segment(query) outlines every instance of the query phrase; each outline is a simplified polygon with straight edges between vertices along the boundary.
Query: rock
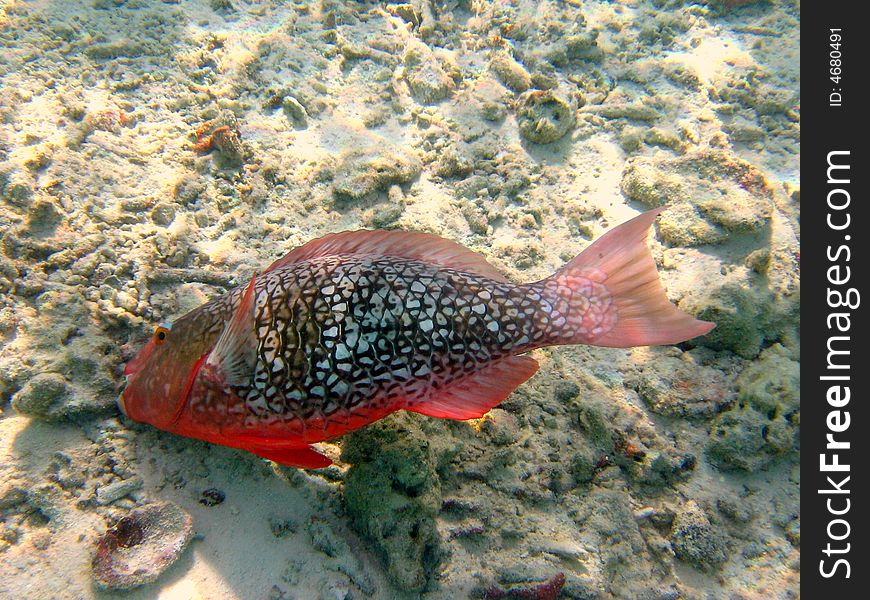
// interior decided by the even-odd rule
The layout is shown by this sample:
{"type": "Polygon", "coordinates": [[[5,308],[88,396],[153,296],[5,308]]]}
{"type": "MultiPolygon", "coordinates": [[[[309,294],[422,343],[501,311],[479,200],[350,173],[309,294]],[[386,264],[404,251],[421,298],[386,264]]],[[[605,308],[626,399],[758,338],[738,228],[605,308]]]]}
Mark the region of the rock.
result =
{"type": "Polygon", "coordinates": [[[506,411],[498,408],[494,408],[487,413],[481,426],[481,430],[487,437],[491,443],[500,446],[510,445],[516,442],[520,436],[520,431],[515,417],[506,411]]]}
{"type": "Polygon", "coordinates": [[[413,97],[421,104],[433,104],[447,98],[454,89],[460,76],[457,66],[445,54],[436,55],[424,43],[410,44],[404,55],[404,62],[406,69],[405,77],[413,97]]]}
{"type": "Polygon", "coordinates": [[[333,187],[334,194],[341,199],[359,200],[371,192],[387,190],[391,185],[409,183],[418,177],[422,168],[422,163],[415,155],[387,147],[376,150],[362,151],[351,151],[344,156],[337,170],[333,187]]]}
{"type": "Polygon", "coordinates": [[[20,171],[13,170],[0,174],[0,189],[2,189],[2,198],[11,205],[19,207],[27,207],[34,192],[34,188],[32,177],[20,171]]]}
{"type": "Polygon", "coordinates": [[[599,458],[592,451],[582,451],[577,453],[572,457],[569,470],[576,484],[583,484],[592,481],[599,469],[599,458]]]}
{"type": "Polygon", "coordinates": [[[626,386],[635,389],[641,398],[653,412],[665,415],[694,418],[711,417],[715,415],[726,405],[733,401],[734,394],[724,373],[719,369],[707,366],[696,365],[672,356],[664,356],[645,366],[639,375],[627,379],[626,386]]]}
{"type": "Polygon", "coordinates": [[[720,244],[728,239],[728,233],[721,227],[705,219],[698,208],[688,203],[681,203],[672,206],[660,216],[657,222],[658,230],[662,239],[671,245],[687,247],[720,244]]]}
{"type": "Polygon", "coordinates": [[[425,436],[411,416],[403,414],[373,424],[348,436],[342,450],[342,460],[352,464],[345,480],[344,494],[347,510],[353,527],[370,541],[386,562],[388,574],[392,581],[403,590],[418,592],[425,590],[434,579],[441,557],[441,541],[435,525],[435,518],[441,506],[441,491],[431,450],[425,436]]]}
{"type": "Polygon", "coordinates": [[[636,103],[620,103],[593,105],[584,108],[583,112],[591,113],[607,119],[618,119],[622,118],[627,119],[648,122],[652,122],[656,121],[662,117],[661,113],[653,107],[638,102],[636,103]]]}
{"type": "Polygon", "coordinates": [[[219,166],[231,169],[238,169],[246,162],[249,153],[242,141],[238,120],[232,111],[224,109],[214,118],[204,123],[195,130],[196,142],[193,148],[194,152],[202,153],[213,152],[216,162],[219,166]]]}
{"type": "Polygon", "coordinates": [[[796,517],[785,526],[785,535],[788,540],[794,547],[799,548],[800,546],[800,517],[796,517]]]}
{"type": "Polygon", "coordinates": [[[121,519],[98,540],[96,553],[92,563],[92,574],[97,587],[109,590],[126,590],[154,581],[177,560],[189,543],[193,534],[192,517],[172,502],[158,502],[133,511],[121,519]]]}
{"type": "MultiPolygon", "coordinates": [[[[375,589],[373,583],[365,568],[359,560],[357,555],[348,544],[333,528],[327,521],[316,518],[311,518],[308,523],[307,530],[314,548],[325,554],[328,558],[322,562],[324,568],[331,571],[343,573],[368,596],[374,595],[375,589]]],[[[342,598],[351,596],[337,596],[342,598]]]]}
{"type": "Polygon", "coordinates": [[[661,146],[669,148],[677,152],[681,152],[685,149],[685,145],[678,135],[672,131],[658,127],[652,127],[643,133],[643,141],[647,144],[655,146],[661,146]]]}
{"type": "Polygon", "coordinates": [[[2,481],[0,484],[0,510],[4,511],[15,506],[22,504],[27,501],[27,490],[24,486],[12,481],[2,481]]]}
{"type": "Polygon", "coordinates": [[[775,456],[791,451],[797,448],[800,422],[800,364],[789,357],[788,351],[779,343],[767,349],[740,374],[737,381],[739,406],[718,416],[713,425],[707,452],[712,461],[721,468],[754,471],[768,464],[775,456]]]}
{"type": "Polygon", "coordinates": [[[739,498],[735,495],[727,493],[717,499],[717,509],[730,520],[739,524],[745,524],[750,522],[756,515],[752,508],[751,503],[739,498]]]}
{"type": "Polygon", "coordinates": [[[776,312],[771,295],[758,283],[750,285],[742,281],[729,281],[727,278],[720,288],[697,290],[695,294],[680,303],[681,308],[688,311],[699,319],[716,323],[716,328],[699,340],[704,346],[719,350],[730,350],[744,358],[752,358],[756,356],[765,340],[765,333],[776,312]]]}
{"type": "Polygon", "coordinates": [[[30,206],[28,212],[28,226],[30,230],[35,232],[44,233],[52,230],[63,221],[65,216],[61,208],[51,198],[38,198],[30,206]]]}
{"type": "Polygon", "coordinates": [[[29,416],[50,420],[60,418],[65,406],[71,395],[70,387],[65,378],[57,373],[39,373],[29,380],[12,398],[12,407],[20,413],[29,416]]]}
{"type": "Polygon", "coordinates": [[[395,223],[402,215],[404,211],[404,205],[400,204],[389,204],[389,205],[377,207],[367,212],[363,217],[363,222],[367,228],[378,229],[382,229],[387,228],[395,223]]]}
{"type": "Polygon", "coordinates": [[[164,202],[160,202],[154,206],[151,212],[151,220],[157,225],[166,227],[170,225],[175,218],[176,211],[174,205],[164,202]]]}
{"type": "Polygon", "coordinates": [[[577,107],[577,102],[573,97],[566,98],[550,90],[542,91],[536,89],[523,93],[517,100],[516,107],[517,118],[520,134],[528,141],[540,144],[551,143],[564,137],[576,124],[575,112],[577,107]]]}
{"type": "Polygon", "coordinates": [[[454,178],[465,177],[473,171],[474,165],[474,160],[467,148],[451,146],[447,150],[440,154],[434,170],[435,174],[443,178],[454,178]]]}
{"type": "Polygon", "coordinates": [[[497,52],[490,62],[490,69],[494,73],[501,83],[511,90],[519,93],[524,92],[531,87],[531,77],[527,70],[511,56],[507,53],[503,52],[497,52]]]}
{"type": "Polygon", "coordinates": [[[461,212],[472,232],[482,235],[487,235],[489,226],[489,220],[485,211],[481,208],[472,203],[468,203],[462,207],[461,212]]]}
{"type": "Polygon", "coordinates": [[[767,464],[772,457],[766,452],[767,443],[765,436],[769,421],[766,416],[749,406],[743,406],[723,413],[714,420],[710,435],[710,442],[707,447],[707,455],[713,464],[724,469],[737,469],[747,471],[754,471],[767,464]]]}
{"type": "Polygon", "coordinates": [[[636,157],[629,160],[624,171],[621,186],[623,193],[629,198],[652,208],[669,202],[674,212],[669,216],[663,215],[660,232],[663,240],[671,245],[690,246],[721,243],[733,234],[757,232],[769,223],[773,209],[772,192],[768,187],[763,176],[755,167],[724,150],[700,149],[675,158],[661,153],[651,157],[636,157]]]}
{"type": "Polygon", "coordinates": [[[590,29],[580,33],[567,36],[565,41],[567,57],[572,60],[586,60],[594,62],[598,62],[604,57],[604,53],[597,44],[597,40],[599,35],[599,31],[595,29],[590,29]]]}
{"type": "Polygon", "coordinates": [[[469,95],[469,101],[471,105],[476,107],[478,115],[486,121],[493,122],[501,121],[506,117],[511,96],[510,92],[502,85],[495,81],[490,79],[480,79],[473,86],[469,95]]]}
{"type": "Polygon", "coordinates": [[[284,97],[282,104],[283,111],[294,126],[304,130],[308,125],[308,114],[304,106],[294,97],[289,95],[284,97]]]}
{"type": "Polygon", "coordinates": [[[670,541],[677,558],[691,564],[704,571],[713,571],[727,560],[727,540],[723,533],[709,521],[707,516],[694,500],[689,500],[676,514],[670,534],[670,541]]]}
{"type": "Polygon", "coordinates": [[[141,477],[135,476],[128,479],[117,481],[101,487],[96,490],[96,500],[98,505],[107,505],[128,495],[129,494],[142,488],[144,483],[141,477]]]}
{"type": "Polygon", "coordinates": [[[762,352],[757,360],[753,361],[739,376],[737,382],[739,387],[738,398],[742,401],[748,403],[761,413],[778,416],[788,416],[800,411],[800,363],[791,359],[789,351],[780,344],[775,344],[762,352]]]}
{"type": "Polygon", "coordinates": [[[554,387],[554,398],[558,404],[563,404],[578,397],[580,393],[580,388],[578,384],[569,380],[559,380],[554,387]]]}

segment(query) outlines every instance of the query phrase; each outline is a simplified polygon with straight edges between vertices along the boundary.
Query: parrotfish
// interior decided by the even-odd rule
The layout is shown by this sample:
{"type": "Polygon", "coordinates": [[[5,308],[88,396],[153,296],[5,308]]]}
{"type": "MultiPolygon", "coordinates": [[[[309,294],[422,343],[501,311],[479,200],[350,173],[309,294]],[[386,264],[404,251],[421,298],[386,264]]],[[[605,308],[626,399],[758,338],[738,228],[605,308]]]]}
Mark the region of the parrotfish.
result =
{"type": "Polygon", "coordinates": [[[673,344],[707,333],[715,324],[694,319],[667,300],[645,237],[660,209],[642,214],[606,233],[553,275],[535,283],[513,284],[483,257],[454,242],[426,233],[394,231],[354,231],[327,235],[295,249],[243,285],[187,313],[172,324],[158,326],[152,338],[125,367],[127,384],[119,399],[120,409],[131,418],[170,432],[244,450],[282,464],[306,468],[326,467],[332,461],[310,446],[357,429],[402,409],[434,417],[463,420],[482,417],[537,371],[539,365],[527,352],[545,346],[580,344],[609,347],[673,344]]]}

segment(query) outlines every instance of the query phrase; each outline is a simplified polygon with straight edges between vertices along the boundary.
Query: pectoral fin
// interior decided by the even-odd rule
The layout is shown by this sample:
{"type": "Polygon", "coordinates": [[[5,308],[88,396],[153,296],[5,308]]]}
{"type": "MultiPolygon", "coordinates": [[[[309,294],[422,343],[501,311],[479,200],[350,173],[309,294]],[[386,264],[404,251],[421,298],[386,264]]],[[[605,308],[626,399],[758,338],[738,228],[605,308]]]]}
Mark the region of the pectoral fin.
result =
{"type": "Polygon", "coordinates": [[[258,342],[256,337],[255,318],[255,297],[254,288],[256,276],[252,278],[233,317],[229,320],[204,365],[204,373],[209,380],[220,387],[228,385],[241,385],[247,383],[252,376],[255,363],[258,342]]]}

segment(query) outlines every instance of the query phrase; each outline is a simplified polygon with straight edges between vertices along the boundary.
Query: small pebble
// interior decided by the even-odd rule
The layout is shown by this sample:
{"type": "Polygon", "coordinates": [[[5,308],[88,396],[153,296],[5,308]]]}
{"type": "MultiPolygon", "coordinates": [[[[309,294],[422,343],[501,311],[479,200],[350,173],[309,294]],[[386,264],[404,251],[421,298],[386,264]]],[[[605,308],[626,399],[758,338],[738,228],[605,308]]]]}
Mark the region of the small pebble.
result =
{"type": "Polygon", "coordinates": [[[210,507],[221,504],[225,499],[225,493],[215,488],[209,488],[202,492],[198,501],[202,505],[210,507]]]}

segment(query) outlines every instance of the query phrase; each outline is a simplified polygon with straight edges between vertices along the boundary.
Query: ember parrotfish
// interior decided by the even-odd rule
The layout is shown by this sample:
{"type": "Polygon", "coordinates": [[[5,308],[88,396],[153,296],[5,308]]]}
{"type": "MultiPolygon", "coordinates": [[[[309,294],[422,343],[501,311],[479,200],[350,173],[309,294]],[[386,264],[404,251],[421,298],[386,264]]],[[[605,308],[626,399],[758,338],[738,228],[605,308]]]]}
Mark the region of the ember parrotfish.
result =
{"type": "Polygon", "coordinates": [[[162,325],[125,368],[127,384],[119,399],[120,408],[131,418],[174,433],[245,450],[278,463],[305,468],[323,468],[332,462],[310,445],[348,433],[402,409],[434,417],[464,420],[482,417],[537,371],[538,363],[526,353],[540,347],[569,344],[620,347],[677,343],[707,333],[715,324],[694,319],[668,301],[646,242],[647,232],[661,208],[640,215],[606,233],[556,273],[536,283],[513,284],[481,256],[456,243],[431,234],[396,231],[354,231],[328,235],[297,248],[246,283],[180,317],[171,325],[162,325]]]}

